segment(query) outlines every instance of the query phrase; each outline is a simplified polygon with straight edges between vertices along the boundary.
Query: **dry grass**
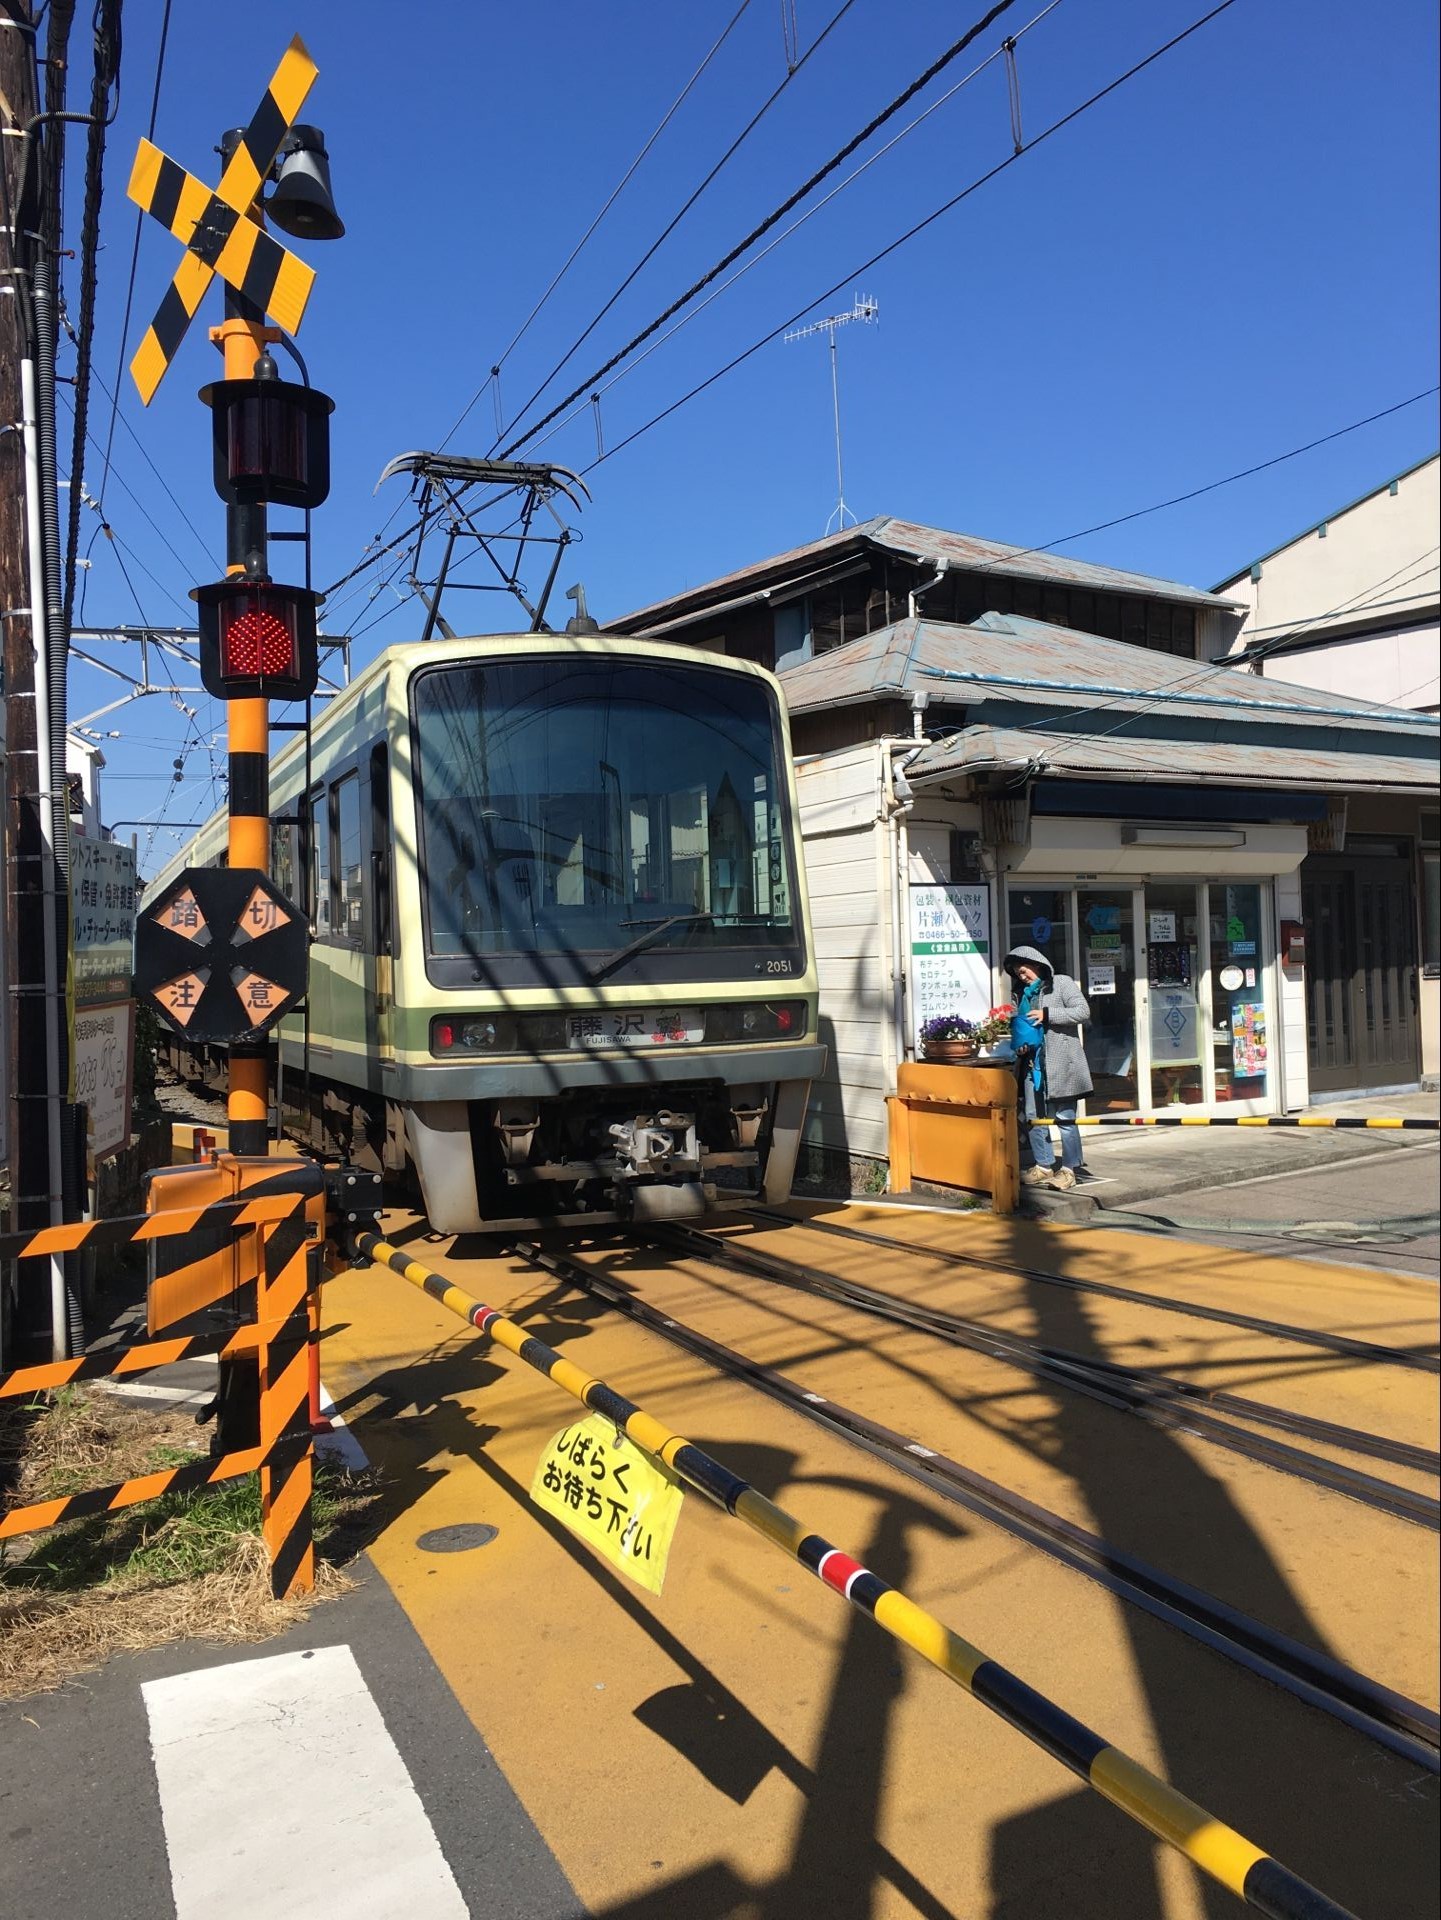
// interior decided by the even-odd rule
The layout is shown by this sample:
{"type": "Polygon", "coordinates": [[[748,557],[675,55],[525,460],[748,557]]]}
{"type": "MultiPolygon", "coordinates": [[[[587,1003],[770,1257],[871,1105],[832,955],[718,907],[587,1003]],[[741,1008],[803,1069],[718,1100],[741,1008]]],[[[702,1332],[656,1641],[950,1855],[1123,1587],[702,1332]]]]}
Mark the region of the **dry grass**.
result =
{"type": "Polygon", "coordinates": [[[228,1564],[220,1570],[172,1581],[158,1581],[147,1575],[116,1579],[97,1587],[71,1593],[9,1592],[0,1585],[0,1701],[53,1690],[74,1677],[98,1668],[117,1653],[144,1650],[188,1638],[218,1644],[253,1642],[274,1636],[305,1616],[315,1604],[347,1590],[354,1583],[343,1570],[321,1561],[313,1593],[301,1600],[277,1601],[270,1596],[268,1567],[262,1543],[255,1535],[238,1535],[228,1564]]]}
{"type": "MultiPolygon", "coordinates": [[[[273,1600],[260,1528],[259,1488],[254,1474],[205,1493],[175,1493],[105,1516],[79,1520],[0,1548],[0,1700],[47,1691],[121,1653],[191,1638],[224,1644],[270,1638],[354,1584],[334,1561],[351,1555],[381,1490],[372,1475],[353,1479],[321,1466],[314,1509],[318,1548],[316,1590],[301,1600],[273,1600]]],[[[154,1411],[98,1389],[73,1387],[26,1408],[0,1403],[0,1496],[5,1504],[26,1504],[201,1457],[201,1435],[190,1414],[154,1411]]]]}

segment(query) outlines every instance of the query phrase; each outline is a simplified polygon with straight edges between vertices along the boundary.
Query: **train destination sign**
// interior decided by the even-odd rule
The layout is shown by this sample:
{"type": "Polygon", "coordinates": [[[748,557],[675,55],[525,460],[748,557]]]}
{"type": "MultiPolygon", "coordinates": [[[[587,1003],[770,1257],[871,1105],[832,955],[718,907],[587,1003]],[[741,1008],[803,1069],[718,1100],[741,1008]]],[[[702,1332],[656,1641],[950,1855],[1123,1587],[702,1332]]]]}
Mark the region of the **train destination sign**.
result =
{"type": "Polygon", "coordinates": [[[195,1041],[221,1045],[260,1037],[304,996],[308,974],[308,927],[302,914],[258,869],[186,869],[140,917],[136,935],[136,988],[170,1026],[195,1041]]]}

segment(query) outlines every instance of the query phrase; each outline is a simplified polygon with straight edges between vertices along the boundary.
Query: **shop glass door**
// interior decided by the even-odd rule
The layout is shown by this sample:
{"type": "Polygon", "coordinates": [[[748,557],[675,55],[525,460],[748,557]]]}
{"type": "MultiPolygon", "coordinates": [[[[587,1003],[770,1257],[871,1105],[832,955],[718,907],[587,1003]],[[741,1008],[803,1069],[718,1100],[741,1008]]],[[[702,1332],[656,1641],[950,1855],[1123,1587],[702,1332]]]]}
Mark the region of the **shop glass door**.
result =
{"type": "Polygon", "coordinates": [[[1140,1080],[1137,1061],[1135,896],[1130,886],[1118,888],[1080,887],[1075,894],[1078,946],[1084,957],[1077,978],[1089,1004],[1091,1019],[1084,1032],[1085,1051],[1095,1088],[1086,1103],[1088,1113],[1099,1114],[1132,1111],[1138,1106],[1140,1080]]]}
{"type": "Polygon", "coordinates": [[[1212,1013],[1212,1049],[1215,1101],[1265,1104],[1269,1096],[1271,1064],[1267,1011],[1263,910],[1264,890],[1258,883],[1213,882],[1209,888],[1210,1005],[1212,1013]]]}
{"type": "Polygon", "coordinates": [[[1200,916],[1202,890],[1193,882],[1152,879],[1145,887],[1145,954],[1150,1052],[1150,1105],[1156,1109],[1202,1103],[1207,1097],[1203,1042],[1207,1027],[1202,997],[1204,954],[1200,916]]]}

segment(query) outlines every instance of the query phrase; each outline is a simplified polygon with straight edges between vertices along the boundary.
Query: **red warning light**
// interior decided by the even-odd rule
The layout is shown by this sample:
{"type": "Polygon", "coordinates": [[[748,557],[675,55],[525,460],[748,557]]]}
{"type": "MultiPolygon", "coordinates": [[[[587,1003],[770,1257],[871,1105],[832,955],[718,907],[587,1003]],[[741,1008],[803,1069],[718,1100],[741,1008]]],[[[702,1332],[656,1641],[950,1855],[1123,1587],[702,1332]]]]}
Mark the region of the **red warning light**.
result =
{"type": "Polygon", "coordinates": [[[269,608],[253,608],[222,612],[222,671],[228,676],[291,676],[295,665],[295,636],[288,621],[269,608]]]}
{"type": "Polygon", "coordinates": [[[293,701],[309,697],[317,683],[316,595],[310,590],[241,577],[192,590],[200,609],[201,675],[207,690],[220,699],[259,698],[293,701]]]}

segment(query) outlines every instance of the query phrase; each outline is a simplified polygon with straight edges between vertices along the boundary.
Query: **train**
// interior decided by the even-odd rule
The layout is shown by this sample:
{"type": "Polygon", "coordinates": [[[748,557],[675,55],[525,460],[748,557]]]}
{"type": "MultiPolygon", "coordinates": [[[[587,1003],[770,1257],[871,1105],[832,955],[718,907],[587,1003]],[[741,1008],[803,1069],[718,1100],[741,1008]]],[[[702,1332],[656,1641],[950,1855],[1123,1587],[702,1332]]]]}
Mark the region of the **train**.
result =
{"type": "MultiPolygon", "coordinates": [[[[271,761],[271,879],[311,920],[307,998],[280,1023],[272,1060],[274,1118],[314,1149],[417,1184],[426,1219],[445,1234],[685,1218],[791,1191],[809,1090],[825,1059],[816,1037],[817,987],[785,706],[775,677],[745,660],[642,639],[527,633],[405,643],[386,649],[271,761]]],[[[150,883],[153,898],[187,867],[224,864],[228,821],[218,812],[150,883]]],[[[168,1035],[170,1064],[189,1080],[223,1088],[225,1057],[168,1035]]]]}

